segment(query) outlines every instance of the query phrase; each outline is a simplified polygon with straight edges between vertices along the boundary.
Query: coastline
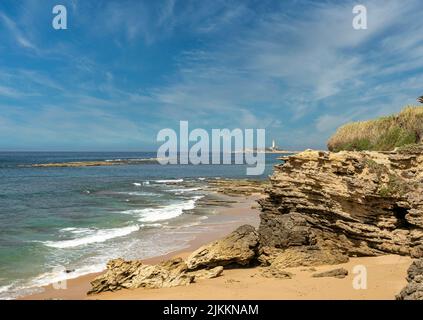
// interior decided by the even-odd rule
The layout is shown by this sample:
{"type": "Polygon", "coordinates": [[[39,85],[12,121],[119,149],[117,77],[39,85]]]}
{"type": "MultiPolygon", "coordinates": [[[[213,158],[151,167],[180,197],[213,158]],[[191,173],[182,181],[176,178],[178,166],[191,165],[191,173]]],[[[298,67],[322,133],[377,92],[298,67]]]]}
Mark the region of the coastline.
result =
{"type": "MultiPolygon", "coordinates": [[[[225,269],[222,275],[217,278],[201,280],[190,285],[169,288],[151,289],[140,288],[131,290],[125,289],[114,292],[107,292],[90,296],[86,294],[90,287],[90,281],[102,273],[89,274],[67,281],[67,290],[57,290],[51,285],[43,287],[44,292],[19,298],[19,300],[154,300],[192,299],[197,300],[215,299],[228,300],[250,299],[289,300],[342,299],[355,300],[394,300],[395,296],[407,282],[406,277],[408,267],[412,261],[410,257],[395,255],[383,255],[376,257],[365,257],[351,258],[349,262],[336,265],[325,265],[314,267],[302,267],[288,268],[287,271],[295,275],[292,279],[283,279],[267,278],[261,275],[261,267],[256,267],[233,269],[225,269]],[[354,268],[358,265],[364,265],[367,269],[369,280],[368,288],[364,290],[358,290],[353,288],[354,268]],[[311,274],[343,267],[349,272],[348,276],[342,279],[332,278],[314,278],[311,274]]],[[[237,202],[225,207],[218,207],[215,218],[229,217],[231,222],[217,223],[210,223],[206,232],[196,235],[189,243],[188,247],[160,256],[142,260],[146,264],[155,264],[168,259],[177,257],[186,258],[189,254],[203,245],[222,238],[242,224],[251,224],[257,227],[259,223],[259,211],[254,204],[262,195],[254,194],[245,197],[233,196],[228,198],[237,202]]]]}
{"type": "MultiPolygon", "coordinates": [[[[220,206],[215,208],[216,212],[205,224],[204,232],[200,233],[193,232],[193,238],[188,244],[186,248],[173,251],[166,254],[145,259],[140,259],[146,264],[155,264],[177,256],[182,257],[188,256],[192,252],[202,246],[227,235],[238,227],[244,224],[250,224],[258,228],[259,220],[259,213],[256,202],[262,195],[258,193],[242,196],[225,196],[228,204],[227,206],[220,206]],[[222,218],[223,222],[217,221],[222,218]]],[[[87,274],[73,279],[66,280],[67,289],[56,289],[51,285],[40,287],[45,291],[17,298],[17,300],[46,300],[59,299],[68,300],[97,299],[97,296],[87,296],[86,294],[90,287],[90,283],[94,278],[103,273],[103,272],[87,274]]]]}

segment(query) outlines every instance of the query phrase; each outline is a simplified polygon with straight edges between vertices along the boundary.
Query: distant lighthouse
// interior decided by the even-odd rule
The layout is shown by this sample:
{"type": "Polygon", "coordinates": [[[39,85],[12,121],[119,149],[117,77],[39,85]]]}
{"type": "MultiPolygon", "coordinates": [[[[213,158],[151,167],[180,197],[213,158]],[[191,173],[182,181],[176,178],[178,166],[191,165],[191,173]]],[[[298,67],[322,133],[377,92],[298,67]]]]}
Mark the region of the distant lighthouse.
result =
{"type": "Polygon", "coordinates": [[[274,151],[276,150],[276,143],[274,139],[272,141],[272,145],[271,150],[274,151]]]}

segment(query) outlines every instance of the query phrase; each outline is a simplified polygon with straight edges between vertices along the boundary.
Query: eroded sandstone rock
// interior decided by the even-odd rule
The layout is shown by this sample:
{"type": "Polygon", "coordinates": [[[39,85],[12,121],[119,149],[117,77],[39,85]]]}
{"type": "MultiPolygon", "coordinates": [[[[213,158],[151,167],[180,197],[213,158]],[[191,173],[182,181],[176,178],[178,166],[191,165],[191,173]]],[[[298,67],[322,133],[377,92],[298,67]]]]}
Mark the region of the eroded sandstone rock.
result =
{"type": "Polygon", "coordinates": [[[318,246],[324,250],[333,250],[351,256],[371,256],[389,253],[419,257],[423,257],[423,150],[417,149],[412,151],[392,152],[343,152],[335,153],[310,150],[285,158],[285,163],[275,167],[274,173],[270,178],[271,186],[266,189],[267,198],[260,200],[262,211],[259,230],[260,246],[284,250],[289,248],[318,246]]]}
{"type": "Polygon", "coordinates": [[[301,247],[294,247],[286,249],[280,252],[280,254],[274,258],[270,266],[277,269],[282,270],[286,268],[289,268],[301,266],[310,266],[329,265],[338,264],[348,262],[349,258],[344,254],[340,252],[334,250],[324,249],[317,247],[307,247],[303,246],[301,247]]]}
{"type": "Polygon", "coordinates": [[[194,271],[189,272],[188,274],[194,276],[194,280],[210,279],[218,277],[223,273],[224,268],[221,266],[217,266],[217,267],[210,269],[202,269],[194,271]]]}
{"type": "Polygon", "coordinates": [[[133,289],[142,287],[147,288],[161,288],[187,285],[193,282],[195,278],[195,274],[187,274],[187,267],[185,262],[181,259],[177,258],[155,265],[148,265],[144,264],[140,261],[126,261],[122,259],[111,260],[107,265],[107,269],[105,273],[94,279],[91,283],[92,287],[88,294],[92,294],[107,291],[114,291],[125,288],[128,289],[133,289]]]}
{"type": "Polygon", "coordinates": [[[210,244],[203,246],[194,252],[188,257],[187,262],[188,267],[191,271],[199,268],[234,265],[243,266],[249,265],[256,256],[258,248],[258,234],[254,227],[249,225],[245,225],[240,227],[223,239],[215,241],[210,244]]]}
{"type": "Polygon", "coordinates": [[[159,288],[181,286],[188,285],[196,280],[215,278],[222,274],[224,266],[231,265],[246,266],[257,256],[258,240],[258,234],[254,227],[247,225],[240,227],[226,237],[203,247],[196,251],[188,258],[187,262],[180,258],[173,259],[154,265],[147,265],[138,260],[128,261],[121,259],[112,260],[108,263],[106,272],[94,279],[91,283],[92,287],[88,294],[93,294],[108,291],[114,291],[125,288],[127,289],[144,288],[159,288]]]}
{"type": "Polygon", "coordinates": [[[423,258],[418,260],[414,261],[411,265],[408,270],[408,274],[407,279],[408,283],[406,287],[402,289],[402,290],[396,297],[397,300],[423,300],[423,258]]]}

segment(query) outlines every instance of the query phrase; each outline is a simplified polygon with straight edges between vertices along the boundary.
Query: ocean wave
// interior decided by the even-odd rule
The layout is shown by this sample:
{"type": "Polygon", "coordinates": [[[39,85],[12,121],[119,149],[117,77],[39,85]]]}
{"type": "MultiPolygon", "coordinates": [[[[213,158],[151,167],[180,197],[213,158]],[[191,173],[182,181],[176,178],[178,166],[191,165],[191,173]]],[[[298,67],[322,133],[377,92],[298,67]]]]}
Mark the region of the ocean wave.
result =
{"type": "Polygon", "coordinates": [[[75,269],[71,272],[67,272],[65,268],[60,266],[52,269],[52,271],[41,274],[25,282],[15,282],[9,285],[0,287],[0,299],[5,300],[10,300],[44,291],[41,288],[48,285],[57,284],[61,286],[66,285],[65,281],[77,278],[89,274],[101,272],[106,269],[106,263],[102,263],[100,264],[92,264],[75,269]]]}
{"type": "Polygon", "coordinates": [[[173,219],[183,214],[184,211],[190,210],[194,209],[197,201],[204,196],[198,196],[184,202],[171,204],[163,207],[155,208],[136,209],[123,211],[123,213],[128,214],[132,214],[138,216],[140,222],[154,222],[173,219]]]}
{"type": "Polygon", "coordinates": [[[138,196],[151,196],[158,197],[163,196],[159,193],[148,191],[123,191],[121,192],[111,192],[103,193],[101,194],[112,195],[121,195],[138,196]]]}
{"type": "Polygon", "coordinates": [[[126,192],[128,193],[123,193],[131,196],[153,196],[157,197],[161,196],[160,194],[152,192],[126,192]]]}
{"type": "Polygon", "coordinates": [[[166,180],[154,180],[154,182],[159,183],[179,183],[184,181],[184,179],[168,179],[166,180]]]}
{"type": "Polygon", "coordinates": [[[106,263],[100,263],[102,264],[89,265],[76,269],[71,272],[66,272],[66,269],[62,267],[53,268],[51,272],[47,272],[36,277],[36,278],[32,279],[28,287],[40,287],[56,283],[59,283],[68,280],[77,278],[84,275],[89,274],[100,272],[106,269],[106,263]]]}
{"type": "Polygon", "coordinates": [[[75,234],[86,234],[92,232],[92,229],[88,228],[84,228],[68,227],[69,228],[64,228],[59,230],[59,232],[69,232],[75,234]]]}
{"type": "Polygon", "coordinates": [[[186,188],[170,189],[165,191],[170,192],[180,192],[178,193],[190,192],[202,190],[202,188],[198,187],[194,188],[186,188]]]}
{"type": "Polygon", "coordinates": [[[141,185],[143,184],[134,182],[133,185],[137,187],[143,186],[141,185]]]}
{"type": "Polygon", "coordinates": [[[0,287],[0,294],[6,292],[8,292],[13,286],[13,284],[9,285],[7,285],[0,287]]]}
{"type": "Polygon", "coordinates": [[[85,228],[81,230],[76,229],[70,232],[77,234],[79,230],[81,234],[82,233],[92,233],[86,236],[74,239],[58,241],[47,241],[41,242],[45,245],[49,247],[64,249],[65,248],[69,248],[81,246],[93,243],[104,242],[111,239],[128,235],[140,229],[139,225],[129,226],[120,228],[108,229],[88,229],[91,231],[87,231],[85,228]]]}

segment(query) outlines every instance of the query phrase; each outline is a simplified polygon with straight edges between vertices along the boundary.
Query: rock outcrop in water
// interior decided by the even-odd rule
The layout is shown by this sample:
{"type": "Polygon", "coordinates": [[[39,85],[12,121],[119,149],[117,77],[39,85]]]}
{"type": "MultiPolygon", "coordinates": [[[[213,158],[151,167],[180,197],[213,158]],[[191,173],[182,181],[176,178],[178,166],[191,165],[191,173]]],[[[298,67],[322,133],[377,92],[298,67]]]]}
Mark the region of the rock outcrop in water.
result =
{"type": "Polygon", "coordinates": [[[372,256],[387,253],[423,257],[423,154],[421,146],[400,152],[335,152],[307,151],[285,158],[285,163],[277,166],[271,178],[271,185],[266,191],[268,197],[260,201],[262,207],[261,222],[259,230],[262,260],[273,261],[278,254],[287,255],[287,249],[302,252],[316,249],[310,256],[325,256],[330,253],[328,258],[335,263],[338,259],[343,260],[345,256],[372,256]]]}

